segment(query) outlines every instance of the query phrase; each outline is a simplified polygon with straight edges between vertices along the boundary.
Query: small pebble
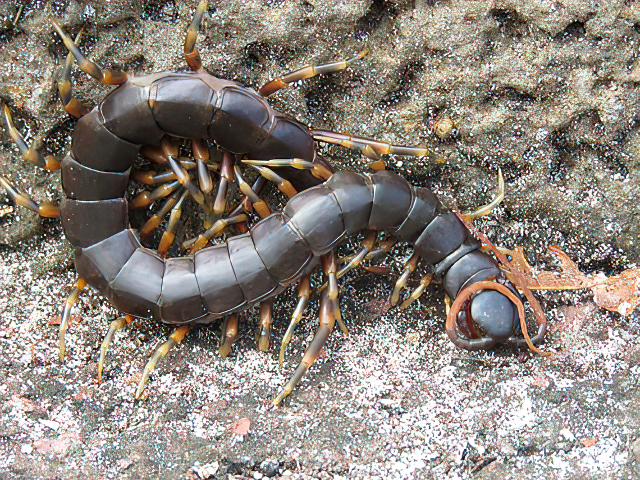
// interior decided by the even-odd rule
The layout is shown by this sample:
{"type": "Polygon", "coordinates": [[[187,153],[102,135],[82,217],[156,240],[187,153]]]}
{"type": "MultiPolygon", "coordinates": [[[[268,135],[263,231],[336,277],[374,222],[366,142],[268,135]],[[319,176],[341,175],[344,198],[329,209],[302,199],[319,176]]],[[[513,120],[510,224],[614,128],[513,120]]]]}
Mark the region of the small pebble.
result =
{"type": "Polygon", "coordinates": [[[453,120],[449,117],[445,115],[434,120],[433,125],[434,133],[439,139],[444,140],[450,137],[454,127],[455,126],[453,120]]]}

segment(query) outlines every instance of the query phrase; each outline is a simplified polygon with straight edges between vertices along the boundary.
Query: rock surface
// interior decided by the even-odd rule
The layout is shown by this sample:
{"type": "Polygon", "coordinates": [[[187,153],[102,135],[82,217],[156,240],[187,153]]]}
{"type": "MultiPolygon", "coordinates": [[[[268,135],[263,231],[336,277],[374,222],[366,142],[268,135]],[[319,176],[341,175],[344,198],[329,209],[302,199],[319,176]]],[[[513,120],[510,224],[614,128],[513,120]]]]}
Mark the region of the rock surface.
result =
{"type": "MultiPolygon", "coordinates": [[[[57,363],[57,327],[48,324],[56,317],[74,279],[70,250],[56,221],[43,221],[3,202],[0,212],[0,357],[3,379],[0,383],[0,470],[2,478],[255,478],[276,476],[283,478],[626,478],[640,475],[639,436],[640,313],[624,317],[597,308],[588,292],[542,294],[552,330],[543,347],[556,353],[551,360],[506,349],[477,353],[456,350],[444,334],[442,288],[433,286],[419,303],[407,310],[385,308],[393,279],[356,272],[342,280],[342,307],[351,335],[334,334],[323,356],[279,411],[267,407],[291,373],[314,330],[313,314],[298,329],[282,372],[278,370],[276,347],[268,355],[255,351],[256,308],[249,313],[231,359],[222,360],[216,355],[219,326],[197,330],[166,358],[150,381],[147,400],[134,403],[131,393],[149,354],[171,331],[148,322],[118,333],[109,354],[104,382],[97,386],[95,362],[103,335],[116,312],[94,292],[82,296],[78,313],[82,319],[70,329],[66,364],[57,363]],[[233,433],[237,420],[250,419],[248,435],[233,433]]],[[[440,1],[255,1],[215,3],[209,10],[197,46],[210,73],[255,87],[297,66],[349,57],[367,45],[371,52],[346,72],[310,80],[274,94],[271,105],[309,125],[406,144],[427,144],[434,150],[434,159],[391,158],[388,165],[417,184],[432,188],[448,204],[470,210],[490,199],[498,167],[506,174],[507,194],[501,208],[478,224],[494,243],[507,247],[524,246],[531,259],[545,264],[545,247],[559,244],[585,273],[617,273],[640,260],[639,171],[640,5],[634,2],[440,1]]],[[[140,74],[183,67],[182,44],[195,2],[52,1],[53,12],[73,35],[85,24],[82,49],[101,65],[140,74]]],[[[7,1],[0,8],[0,93],[26,137],[61,155],[68,146],[74,121],[61,111],[54,86],[58,68],[67,53],[40,8],[26,7],[21,11],[7,1]]],[[[0,139],[0,172],[38,199],[60,196],[58,176],[37,171],[22,163],[4,130],[0,139]]],[[[108,90],[75,68],[76,96],[93,107],[108,90]]],[[[363,170],[367,162],[340,147],[320,147],[341,168],[363,170]]],[[[276,343],[284,333],[294,299],[289,292],[276,304],[276,343]]],[[[399,249],[389,264],[398,270],[407,252],[399,249]]]]}

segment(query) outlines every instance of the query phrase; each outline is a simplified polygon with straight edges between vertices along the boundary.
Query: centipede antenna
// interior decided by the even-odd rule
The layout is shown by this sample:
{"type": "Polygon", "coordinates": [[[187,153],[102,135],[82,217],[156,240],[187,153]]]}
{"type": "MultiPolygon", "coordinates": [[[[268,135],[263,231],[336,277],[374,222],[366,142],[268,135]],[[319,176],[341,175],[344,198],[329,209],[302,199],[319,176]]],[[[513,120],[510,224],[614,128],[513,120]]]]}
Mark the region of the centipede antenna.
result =
{"type": "Polygon", "coordinates": [[[289,325],[282,340],[279,355],[279,366],[282,370],[286,348],[290,342],[295,328],[300,321],[307,307],[311,293],[310,282],[310,275],[305,275],[299,280],[298,287],[298,301],[289,325]]]}
{"type": "Polygon", "coordinates": [[[147,191],[141,192],[133,198],[129,204],[129,208],[134,209],[147,207],[156,200],[169,196],[177,190],[181,188],[181,185],[179,181],[172,181],[174,182],[162,184],[151,192],[147,191]]]}
{"type": "MultiPolygon", "coordinates": [[[[311,129],[310,133],[316,141],[340,145],[347,148],[360,151],[367,157],[375,161],[379,162],[382,155],[394,154],[404,156],[426,156],[431,154],[431,151],[425,147],[416,147],[396,145],[369,138],[361,137],[320,129],[311,129]]],[[[374,162],[371,166],[374,170],[385,168],[379,163],[374,162]]],[[[436,163],[442,163],[444,160],[437,160],[436,163]]]]}
{"type": "Polygon", "coordinates": [[[258,339],[258,349],[261,351],[268,351],[270,347],[271,333],[273,319],[272,314],[272,308],[273,300],[272,299],[260,302],[260,329],[258,339]]]}
{"type": "Polygon", "coordinates": [[[58,20],[52,15],[49,16],[54,28],[63,41],[65,46],[69,52],[73,54],[80,67],[83,71],[104,84],[111,85],[119,85],[125,83],[129,76],[124,72],[115,70],[101,69],[98,65],[84,57],[74,42],[64,30],[58,20]]]}
{"type": "Polygon", "coordinates": [[[431,283],[432,277],[432,273],[429,273],[421,278],[419,286],[414,289],[411,293],[408,298],[401,303],[400,308],[406,308],[419,298],[424,292],[427,286],[431,283]]]}
{"type": "Polygon", "coordinates": [[[0,175],[0,187],[4,188],[10,200],[19,205],[35,212],[39,214],[40,216],[48,218],[56,218],[60,216],[60,211],[58,207],[47,201],[39,203],[35,202],[28,194],[21,192],[4,177],[0,175]]]}
{"type": "Polygon", "coordinates": [[[59,161],[52,155],[45,156],[34,147],[28,145],[20,133],[15,126],[8,106],[4,104],[3,112],[9,135],[20,151],[23,159],[26,161],[46,170],[56,170],[60,169],[59,161]]]}
{"type": "Polygon", "coordinates": [[[286,167],[290,167],[302,170],[310,170],[312,175],[317,178],[323,180],[327,180],[332,174],[328,169],[321,164],[311,162],[298,158],[292,158],[288,159],[255,160],[245,159],[241,162],[250,165],[263,166],[271,168],[286,167]]]}
{"type": "Polygon", "coordinates": [[[237,337],[238,331],[238,316],[237,312],[227,316],[224,322],[222,332],[221,345],[218,351],[219,355],[224,359],[228,356],[231,350],[231,346],[237,337]]]}
{"type": "Polygon", "coordinates": [[[220,177],[213,209],[214,213],[219,215],[223,214],[226,207],[226,198],[228,190],[228,184],[233,180],[234,160],[234,156],[230,152],[224,151],[223,158],[220,170],[220,177]]]}
{"type": "Polygon", "coordinates": [[[265,218],[271,214],[271,212],[265,201],[258,196],[244,179],[237,164],[234,169],[236,180],[242,194],[246,196],[251,204],[254,210],[261,218],[265,218]]]}
{"type": "Polygon", "coordinates": [[[106,334],[101,345],[98,366],[97,381],[101,384],[104,365],[106,354],[111,343],[114,335],[116,331],[122,328],[133,321],[133,317],[127,314],[125,317],[121,317],[113,321],[112,321],[106,334]]]}
{"type": "MultiPolygon", "coordinates": [[[[80,101],[73,96],[73,85],[71,79],[71,71],[74,58],[73,54],[69,52],[66,58],[64,66],[61,72],[59,80],[57,82],[58,89],[62,105],[66,112],[79,119],[80,118],[88,113],[89,109],[83,105],[80,101]]],[[[76,46],[79,44],[84,28],[81,28],[76,37],[74,42],[76,46]]]]}
{"type": "Polygon", "coordinates": [[[282,401],[289,395],[318,357],[328,338],[334,327],[336,321],[335,314],[335,303],[330,299],[327,291],[323,291],[320,298],[319,327],[313,339],[291,378],[278,395],[273,401],[274,406],[278,407],[282,401]]]}
{"type": "Polygon", "coordinates": [[[182,214],[182,207],[188,192],[184,191],[177,202],[171,209],[169,221],[160,241],[157,251],[160,256],[164,257],[175,240],[175,233],[182,214]]]}
{"type": "Polygon", "coordinates": [[[504,200],[505,194],[505,185],[503,175],[501,169],[498,169],[497,186],[496,195],[490,203],[483,205],[473,212],[462,215],[465,220],[470,221],[492,213],[493,210],[504,200]]]}
{"type": "Polygon", "coordinates": [[[320,65],[308,65],[296,70],[287,73],[279,77],[264,84],[258,91],[263,97],[267,97],[291,83],[321,75],[324,75],[344,70],[353,62],[362,59],[368,53],[368,49],[366,48],[358,54],[348,59],[320,65]]]}
{"type": "Polygon", "coordinates": [[[415,270],[417,267],[418,262],[420,258],[418,254],[414,252],[404,264],[402,273],[396,282],[390,298],[391,305],[395,305],[398,303],[401,291],[406,285],[410,276],[415,270]]]}
{"type": "Polygon", "coordinates": [[[177,328],[166,342],[156,349],[156,350],[149,359],[143,370],[142,377],[136,389],[134,397],[137,401],[141,398],[144,391],[144,388],[151,374],[154,370],[159,362],[165,357],[171,348],[182,341],[191,328],[190,326],[183,326],[177,328]]]}
{"type": "Polygon", "coordinates": [[[327,292],[332,302],[334,311],[333,314],[343,334],[348,335],[348,330],[345,324],[343,323],[338,299],[339,289],[337,279],[337,256],[333,250],[321,257],[321,265],[328,282],[327,292]]]}
{"type": "MultiPolygon", "coordinates": [[[[209,151],[203,143],[199,140],[192,140],[192,149],[193,155],[196,160],[196,165],[200,190],[206,194],[210,193],[213,189],[213,183],[211,178],[211,174],[206,163],[209,161],[209,151]]],[[[232,172],[230,176],[234,176],[232,172]]]]}
{"type": "Polygon", "coordinates": [[[74,287],[67,298],[61,315],[61,320],[59,330],[59,362],[64,362],[66,347],[65,337],[70,324],[71,314],[71,310],[72,308],[78,300],[80,292],[82,291],[87,284],[85,280],[79,277],[74,287]]]}
{"type": "Polygon", "coordinates": [[[201,0],[196,9],[193,20],[187,30],[184,45],[184,53],[185,59],[188,65],[192,70],[197,72],[202,70],[202,64],[200,56],[196,47],[195,46],[199,29],[201,25],[202,19],[207,8],[208,0],[201,0]]]}

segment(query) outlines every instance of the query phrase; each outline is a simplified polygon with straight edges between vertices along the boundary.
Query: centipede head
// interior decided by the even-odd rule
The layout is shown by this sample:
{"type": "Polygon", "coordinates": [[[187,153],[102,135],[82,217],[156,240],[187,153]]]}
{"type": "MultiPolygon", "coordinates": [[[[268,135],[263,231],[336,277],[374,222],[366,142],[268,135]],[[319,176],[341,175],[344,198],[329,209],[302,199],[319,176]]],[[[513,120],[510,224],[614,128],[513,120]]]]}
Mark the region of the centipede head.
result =
{"type": "MultiPolygon", "coordinates": [[[[466,287],[459,293],[448,314],[446,327],[447,333],[454,344],[461,348],[469,350],[487,349],[501,343],[513,344],[530,343],[524,322],[524,307],[521,299],[507,280],[501,281],[483,281],[474,283],[466,287]],[[515,337],[519,323],[522,328],[525,338],[515,337]]],[[[542,339],[546,330],[546,322],[539,325],[539,332],[532,340],[535,344],[542,339]]]]}

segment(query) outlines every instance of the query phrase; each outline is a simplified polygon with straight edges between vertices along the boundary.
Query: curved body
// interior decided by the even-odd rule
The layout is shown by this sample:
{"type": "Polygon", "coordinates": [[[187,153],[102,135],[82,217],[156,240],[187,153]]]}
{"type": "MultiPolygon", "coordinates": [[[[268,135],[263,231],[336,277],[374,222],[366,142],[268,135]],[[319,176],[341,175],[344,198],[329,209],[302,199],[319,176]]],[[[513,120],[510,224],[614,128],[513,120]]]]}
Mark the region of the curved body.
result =
{"type": "MultiPolygon", "coordinates": [[[[251,90],[204,73],[176,73],[167,72],[128,80],[113,91],[89,113],[80,119],[74,133],[70,152],[61,163],[63,189],[66,195],[60,206],[62,223],[67,238],[76,248],[76,266],[79,275],[105,295],[118,309],[135,316],[152,316],[168,323],[187,323],[212,320],[273,294],[276,284],[265,276],[264,264],[260,264],[251,240],[245,235],[231,240],[229,250],[216,247],[206,249],[193,258],[178,258],[165,260],[152,251],[141,246],[135,234],[129,229],[126,193],[132,166],[143,144],[158,144],[165,134],[180,137],[211,140],[227,151],[260,159],[290,156],[314,162],[314,142],[306,127],[273,111],[263,98],[251,90]],[[220,281],[227,282],[240,276],[236,285],[219,285],[220,281]]],[[[290,181],[300,190],[320,182],[314,177],[291,167],[290,181]]]]}
{"type": "MultiPolygon", "coordinates": [[[[294,157],[319,163],[308,128],[273,111],[261,96],[253,91],[205,73],[163,73],[129,79],[77,123],[70,152],[61,163],[63,189],[66,195],[60,206],[63,228],[68,239],[76,248],[76,266],[78,274],[107,297],[116,308],[132,316],[149,317],[174,325],[207,323],[277,295],[317,263],[317,257],[330,251],[346,236],[365,230],[386,231],[414,246],[416,254],[435,267],[435,274],[443,278],[445,290],[452,299],[468,284],[487,279],[502,279],[500,269],[490,257],[477,249],[479,245],[453,212],[447,212],[429,189],[412,187],[401,176],[385,171],[369,175],[338,171],[324,184],[304,171],[288,168],[290,181],[302,192],[292,197],[282,213],[272,214],[251,228],[250,232],[229,239],[227,243],[205,248],[188,257],[166,259],[141,245],[135,232],[129,228],[126,192],[131,170],[142,144],[158,144],[164,134],[193,139],[207,139],[233,153],[259,159],[294,157]]],[[[514,332],[515,309],[506,305],[506,338],[514,332]]],[[[480,342],[476,348],[487,348],[490,344],[480,342]]]]}
{"type": "Polygon", "coordinates": [[[133,316],[154,318],[170,324],[206,323],[273,296],[297,279],[314,258],[328,252],[348,235],[367,229],[386,230],[414,246],[423,259],[436,266],[436,274],[444,275],[445,290],[453,298],[466,283],[500,275],[499,269],[487,255],[477,251],[478,245],[454,214],[447,212],[429,190],[411,186],[399,176],[385,171],[371,175],[339,172],[323,185],[308,189],[291,198],[285,209],[262,220],[246,234],[231,238],[227,243],[206,248],[189,257],[165,259],[140,244],[134,231],[129,230],[126,191],[130,169],[142,143],[158,143],[164,134],[192,138],[209,138],[225,149],[254,158],[295,157],[314,160],[313,142],[305,126],[276,114],[264,100],[252,91],[204,73],[163,73],[131,80],[115,90],[99,105],[79,121],[73,137],[71,151],[62,162],[62,181],[66,196],[61,205],[61,216],[66,236],[76,248],[76,266],[78,274],[107,297],[116,308],[133,316]]]}
{"type": "MultiPolygon", "coordinates": [[[[312,129],[273,110],[264,98],[292,82],[345,69],[349,63],[365,56],[366,50],[351,59],[317,66],[309,65],[264,84],[258,92],[205,73],[194,41],[208,2],[200,1],[185,40],[185,58],[192,72],[163,72],[136,78],[119,71],[104,70],[85,58],[54,18],[53,24],[70,52],[58,86],[64,110],[79,118],[69,152],[61,162],[28,146],[12,122],[8,107],[4,109],[9,133],[27,161],[51,170],[61,168],[64,196],[59,207],[37,203],[0,176],[0,184],[15,202],[44,216],[60,216],[67,240],[75,247],[75,262],[79,280],[66,301],[60,328],[60,359],[64,359],[64,336],[69,324],[70,310],[86,283],[98,289],[120,312],[179,326],[148,362],[135,395],[139,399],[151,371],[172,345],[181,341],[192,325],[208,323],[226,316],[220,355],[226,357],[237,334],[238,312],[260,301],[261,327],[258,348],[268,350],[271,331],[271,298],[297,281],[299,300],[280,348],[280,364],[294,328],[301,318],[311,295],[309,273],[320,262],[327,283],[320,289],[319,328],[291,379],[273,402],[277,405],[287,396],[318,356],[336,322],[346,331],[341,319],[337,279],[370,253],[381,230],[414,247],[389,300],[395,304],[420,258],[433,267],[401,307],[418,298],[433,275],[442,280],[447,294],[456,300],[447,314],[446,331],[454,345],[474,351],[501,343],[522,344],[516,334],[518,318],[526,344],[535,349],[526,329],[524,305],[493,259],[483,252],[459,216],[445,209],[429,189],[411,186],[404,178],[385,170],[370,174],[336,172],[315,151],[315,141],[336,144],[359,151],[373,161],[372,169],[385,169],[380,155],[392,154],[422,156],[429,152],[423,147],[409,147],[327,130],[312,129]],[[181,245],[196,252],[180,258],[164,258],[174,240],[186,195],[205,208],[205,232],[181,245]],[[70,70],[74,56],[82,70],[105,84],[119,85],[90,112],[71,93],[70,70]],[[282,212],[274,214],[257,194],[260,182],[251,187],[243,180],[239,162],[243,159],[290,198],[282,212]],[[130,178],[148,185],[161,185],[152,191],[143,191],[130,202],[133,209],[171,195],[138,233],[130,228],[127,192],[130,178]],[[206,247],[211,238],[231,224],[245,222],[248,215],[232,213],[252,208],[263,220],[221,244],[206,247]],[[361,250],[340,272],[334,249],[346,237],[366,230],[361,250]],[[224,219],[228,184],[234,175],[244,200],[224,219]],[[158,227],[171,212],[157,251],[144,247],[139,241],[158,227]],[[187,173],[187,160],[179,157],[180,146],[169,137],[190,139],[196,172],[187,173]],[[166,170],[139,170],[134,166],[140,154],[166,170]],[[210,143],[224,151],[219,165],[208,163],[210,143]],[[213,203],[211,175],[212,169],[220,178],[213,203]],[[197,172],[197,187],[191,180],[197,172]]],[[[115,331],[132,318],[113,320],[102,346],[98,369],[100,380],[104,356],[115,331]]],[[[534,342],[543,338],[547,323],[542,314],[534,342]]],[[[495,252],[517,283],[522,283],[499,252],[495,252]]],[[[536,300],[523,289],[530,303],[536,300]]]]}

